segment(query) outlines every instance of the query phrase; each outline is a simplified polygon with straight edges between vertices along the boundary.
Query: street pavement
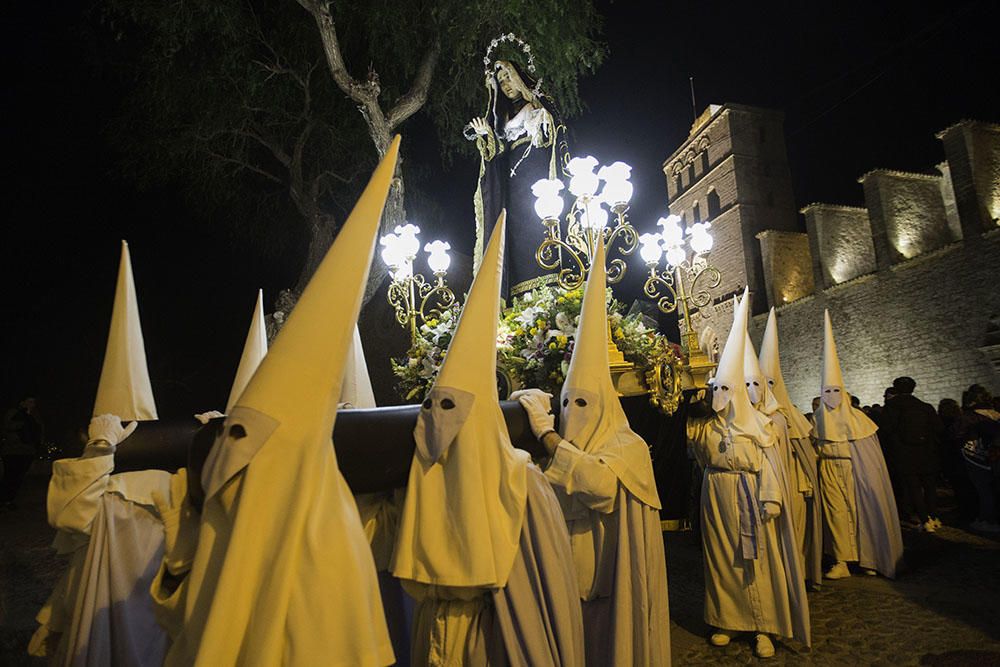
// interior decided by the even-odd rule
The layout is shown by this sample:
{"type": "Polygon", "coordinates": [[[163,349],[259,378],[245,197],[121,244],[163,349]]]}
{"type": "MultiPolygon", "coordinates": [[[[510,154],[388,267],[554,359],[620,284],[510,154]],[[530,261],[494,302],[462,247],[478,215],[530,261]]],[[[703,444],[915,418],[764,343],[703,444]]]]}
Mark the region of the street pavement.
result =
{"type": "MultiPolygon", "coordinates": [[[[821,590],[809,594],[813,643],[811,651],[776,643],[776,657],[762,662],[754,657],[749,636],[735,638],[729,647],[715,648],[706,642],[709,630],[702,620],[703,586],[701,554],[696,533],[670,533],[666,536],[671,612],[673,665],[744,665],[760,663],[772,665],[973,665],[977,667],[1000,665],[1000,538],[986,538],[947,525],[933,535],[904,530],[908,570],[895,581],[861,575],[842,580],[824,582],[821,590]]],[[[54,533],[45,522],[46,475],[42,469],[29,477],[16,510],[0,513],[0,665],[43,664],[29,659],[25,650],[35,626],[34,617],[61,572],[62,564],[49,547],[54,533]]]]}

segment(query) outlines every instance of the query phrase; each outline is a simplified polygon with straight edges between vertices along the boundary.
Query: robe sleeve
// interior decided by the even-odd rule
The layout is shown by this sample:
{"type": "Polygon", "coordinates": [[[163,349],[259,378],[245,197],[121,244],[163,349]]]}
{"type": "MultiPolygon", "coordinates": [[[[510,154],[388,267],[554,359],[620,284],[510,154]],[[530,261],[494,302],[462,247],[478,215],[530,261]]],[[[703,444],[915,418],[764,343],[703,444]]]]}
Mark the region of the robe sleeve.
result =
{"type": "Polygon", "coordinates": [[[86,535],[90,535],[91,525],[97,513],[100,500],[107,487],[109,479],[114,467],[114,455],[108,455],[91,458],[65,459],[54,461],[47,499],[47,512],[50,525],[57,530],[86,535]]]}
{"type": "Polygon", "coordinates": [[[590,509],[606,514],[613,511],[618,493],[618,478],[611,468],[598,457],[586,453],[564,440],[557,447],[545,474],[551,483],[562,486],[567,494],[571,494],[590,509]]]}
{"type": "Polygon", "coordinates": [[[759,491],[759,502],[773,502],[783,506],[783,495],[781,489],[781,481],[768,456],[764,456],[763,459],[760,472],[759,491]]]}
{"type": "Polygon", "coordinates": [[[188,582],[187,577],[192,565],[197,545],[200,517],[187,500],[187,470],[183,468],[171,477],[169,501],[158,493],[154,493],[154,501],[164,527],[164,554],[158,571],[151,583],[150,589],[155,617],[171,638],[175,640],[183,628],[183,618],[188,582]]]}

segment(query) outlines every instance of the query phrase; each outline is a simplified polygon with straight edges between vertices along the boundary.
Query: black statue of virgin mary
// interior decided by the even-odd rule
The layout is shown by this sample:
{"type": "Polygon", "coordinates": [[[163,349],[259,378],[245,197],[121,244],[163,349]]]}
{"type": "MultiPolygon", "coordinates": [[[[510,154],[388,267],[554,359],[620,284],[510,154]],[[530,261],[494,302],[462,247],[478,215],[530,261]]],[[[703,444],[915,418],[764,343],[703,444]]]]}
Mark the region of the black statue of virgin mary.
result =
{"type": "Polygon", "coordinates": [[[504,298],[516,296],[541,285],[556,283],[557,275],[540,267],[534,256],[544,237],[544,226],[534,210],[533,184],[538,180],[560,178],[568,156],[564,126],[552,99],[538,90],[537,81],[514,62],[499,59],[494,63],[486,79],[489,101],[487,116],[474,119],[467,127],[467,138],[475,140],[481,156],[480,174],[474,201],[476,224],[475,266],[477,270],[484,246],[502,209],[507,209],[507,224],[503,293],[504,298]]]}

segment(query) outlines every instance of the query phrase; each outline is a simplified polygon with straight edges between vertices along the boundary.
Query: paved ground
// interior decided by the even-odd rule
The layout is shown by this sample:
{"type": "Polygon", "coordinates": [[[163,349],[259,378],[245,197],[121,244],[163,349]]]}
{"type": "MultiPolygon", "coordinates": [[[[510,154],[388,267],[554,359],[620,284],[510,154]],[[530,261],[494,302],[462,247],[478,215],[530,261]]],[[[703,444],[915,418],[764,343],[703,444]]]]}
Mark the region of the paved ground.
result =
{"type": "MultiPolygon", "coordinates": [[[[1000,665],[1000,540],[978,537],[960,529],[947,527],[933,535],[904,532],[909,571],[896,582],[863,576],[826,583],[821,591],[809,594],[814,644],[810,652],[796,652],[779,644],[775,658],[763,663],[780,665],[1000,665]]],[[[47,478],[39,473],[29,478],[17,511],[0,513],[0,665],[35,664],[23,653],[35,626],[33,618],[60,572],[61,565],[49,548],[52,532],[45,523],[44,497],[47,478]]],[[[702,620],[702,564],[696,537],[690,533],[671,533],[667,539],[674,665],[740,665],[756,663],[748,639],[738,639],[724,649],[710,647],[705,639],[708,630],[702,620]]]]}

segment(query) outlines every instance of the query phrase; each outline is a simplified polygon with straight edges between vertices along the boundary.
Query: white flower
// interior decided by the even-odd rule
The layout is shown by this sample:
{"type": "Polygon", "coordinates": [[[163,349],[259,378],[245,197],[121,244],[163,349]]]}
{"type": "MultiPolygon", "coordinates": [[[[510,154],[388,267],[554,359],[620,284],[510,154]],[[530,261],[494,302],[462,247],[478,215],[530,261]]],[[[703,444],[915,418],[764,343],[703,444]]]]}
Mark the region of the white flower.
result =
{"type": "Polygon", "coordinates": [[[575,336],[577,328],[566,313],[562,312],[556,313],[555,321],[556,325],[561,332],[568,337],[575,336]]]}

